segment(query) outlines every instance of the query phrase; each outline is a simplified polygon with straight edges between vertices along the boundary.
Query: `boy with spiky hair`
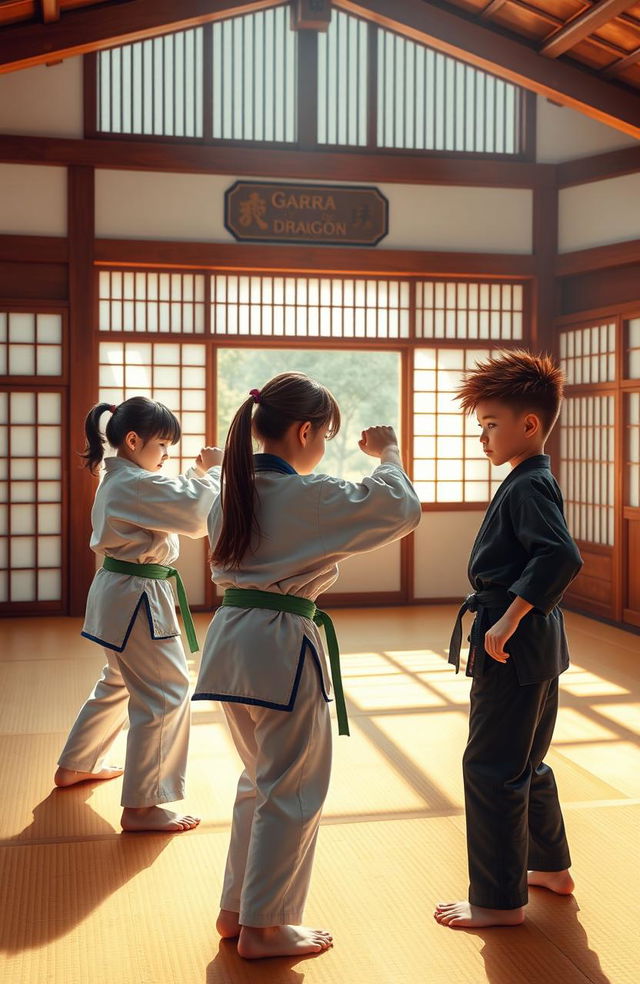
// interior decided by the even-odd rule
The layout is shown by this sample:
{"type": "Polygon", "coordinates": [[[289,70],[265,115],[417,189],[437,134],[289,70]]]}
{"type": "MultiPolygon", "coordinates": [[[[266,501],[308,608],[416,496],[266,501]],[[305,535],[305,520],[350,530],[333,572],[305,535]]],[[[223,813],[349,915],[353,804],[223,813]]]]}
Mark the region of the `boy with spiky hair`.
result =
{"type": "Polygon", "coordinates": [[[583,563],[565,522],[561,492],[552,474],[543,446],[558,417],[563,387],[562,373],[548,357],[517,349],[489,359],[467,373],[457,395],[464,411],[477,413],[483,450],[494,466],[509,462],[512,468],[491,502],[471,552],[468,573],[473,590],[459,612],[450,647],[449,660],[458,672],[463,613],[475,612],[466,674],[472,676],[469,737],[463,760],[470,887],[468,901],[438,904],[434,916],[439,923],[455,928],[522,924],[530,885],[539,885],[560,894],[571,894],[574,884],[568,870],[571,864],[553,771],[543,762],[552,738],[558,706],[558,676],[567,668],[569,660],[562,613],[557,605],[583,563]]]}

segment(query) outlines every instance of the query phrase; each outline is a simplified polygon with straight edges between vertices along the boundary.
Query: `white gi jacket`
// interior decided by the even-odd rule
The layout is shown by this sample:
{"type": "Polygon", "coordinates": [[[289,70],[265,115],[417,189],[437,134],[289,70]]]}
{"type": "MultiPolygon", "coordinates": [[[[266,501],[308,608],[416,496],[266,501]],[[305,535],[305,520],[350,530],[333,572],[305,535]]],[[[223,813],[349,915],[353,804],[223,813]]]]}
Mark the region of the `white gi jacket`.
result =
{"type": "MultiPolygon", "coordinates": [[[[256,455],[257,518],[262,536],[247,553],[240,568],[229,570],[212,567],[212,577],[218,588],[244,588],[299,596],[314,600],[338,579],[338,563],[354,554],[369,551],[403,537],[418,526],[421,516],[420,502],[406,473],[396,464],[381,464],[358,484],[321,474],[299,475],[283,460],[271,455],[256,455]]],[[[328,701],[331,685],[319,629],[310,620],[294,614],[261,609],[219,608],[207,632],[194,699],[212,699],[252,704],[288,711],[293,709],[306,651],[310,652],[318,668],[323,695],[328,701]]],[[[209,537],[213,548],[217,542],[221,526],[221,504],[217,498],[209,518],[209,537]]]]}
{"type": "MultiPolygon", "coordinates": [[[[96,494],[91,514],[93,531],[90,546],[95,553],[131,563],[173,565],[179,554],[178,533],[195,539],[206,535],[208,514],[220,488],[220,466],[212,467],[204,477],[191,467],[185,475],[173,478],[145,470],[124,458],[114,456],[105,459],[105,474],[96,494]]],[[[123,651],[140,604],[144,603],[149,623],[151,638],[158,639],[180,635],[175,609],[175,599],[169,580],[157,580],[116,573],[100,568],[96,573],[88,594],[82,635],[112,650],[123,651]]]]}

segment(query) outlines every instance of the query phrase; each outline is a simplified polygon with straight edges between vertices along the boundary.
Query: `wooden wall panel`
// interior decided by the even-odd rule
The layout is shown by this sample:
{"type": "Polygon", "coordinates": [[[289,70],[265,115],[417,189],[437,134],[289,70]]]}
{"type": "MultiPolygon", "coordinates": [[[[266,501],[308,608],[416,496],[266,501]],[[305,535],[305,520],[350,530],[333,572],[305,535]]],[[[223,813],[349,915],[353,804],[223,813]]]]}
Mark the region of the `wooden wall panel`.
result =
{"type": "Polygon", "coordinates": [[[640,262],[601,270],[592,270],[573,276],[562,278],[560,290],[560,311],[561,315],[607,307],[612,310],[619,305],[640,300],[640,262]]]}
{"type": "Polygon", "coordinates": [[[607,548],[593,549],[592,545],[578,542],[578,544],[584,563],[583,568],[565,596],[565,603],[571,607],[589,614],[611,619],[615,617],[613,598],[613,550],[607,548]]]}
{"type": "Polygon", "coordinates": [[[624,620],[633,625],[640,627],[640,519],[624,521],[627,529],[626,572],[627,589],[625,603],[624,620]]]}
{"type": "Polygon", "coordinates": [[[66,301],[68,296],[67,269],[65,264],[36,263],[22,262],[0,261],[0,298],[7,300],[12,299],[66,301]]]}

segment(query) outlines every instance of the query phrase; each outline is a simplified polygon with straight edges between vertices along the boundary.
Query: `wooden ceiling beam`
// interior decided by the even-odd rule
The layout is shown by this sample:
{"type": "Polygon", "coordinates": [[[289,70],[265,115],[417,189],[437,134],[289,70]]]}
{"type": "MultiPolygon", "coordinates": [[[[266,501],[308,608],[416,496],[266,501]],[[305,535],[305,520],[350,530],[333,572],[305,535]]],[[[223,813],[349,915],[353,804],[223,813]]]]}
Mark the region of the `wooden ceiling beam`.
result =
{"type": "Polygon", "coordinates": [[[618,14],[622,13],[634,5],[634,0],[601,0],[589,9],[576,17],[545,41],[539,53],[549,58],[556,58],[575,46],[600,27],[614,19],[618,14]]]}
{"type": "Polygon", "coordinates": [[[114,169],[250,176],[358,182],[380,182],[458,186],[534,188],[541,184],[555,184],[556,166],[504,160],[480,160],[462,157],[429,157],[422,154],[397,155],[381,153],[356,154],[350,151],[304,151],[235,146],[208,146],[177,141],[173,143],[125,139],[77,139],[0,135],[0,162],[60,166],[87,166],[102,169],[114,169]]]}
{"type": "Polygon", "coordinates": [[[46,23],[52,23],[58,21],[60,17],[60,0],[40,0],[41,13],[43,22],[46,23]]]}
{"type": "Polygon", "coordinates": [[[497,33],[485,25],[419,0],[334,0],[337,7],[412,39],[576,110],[640,139],[640,95],[572,64],[544,59],[530,46],[497,33]]]}
{"type": "Polygon", "coordinates": [[[10,25],[0,31],[0,74],[77,55],[174,31],[182,30],[225,17],[275,7],[281,0],[179,0],[128,0],[124,3],[107,3],[66,12],[64,17],[52,23],[34,23],[10,25]]]}
{"type": "MultiPolygon", "coordinates": [[[[560,29],[565,25],[565,21],[551,13],[534,6],[524,0],[491,0],[499,5],[498,10],[504,3],[509,2],[511,6],[524,11],[549,24],[552,29],[560,29]]],[[[626,51],[616,44],[600,36],[594,35],[589,38],[590,43],[620,60],[626,56],[626,51]]],[[[625,15],[619,15],[617,20],[637,31],[639,22],[625,15]]],[[[601,72],[602,77],[611,77],[617,73],[608,69],[601,72]]],[[[486,17],[489,7],[480,13],[481,18],[486,17]]],[[[634,64],[635,59],[629,63],[634,64]]]]}

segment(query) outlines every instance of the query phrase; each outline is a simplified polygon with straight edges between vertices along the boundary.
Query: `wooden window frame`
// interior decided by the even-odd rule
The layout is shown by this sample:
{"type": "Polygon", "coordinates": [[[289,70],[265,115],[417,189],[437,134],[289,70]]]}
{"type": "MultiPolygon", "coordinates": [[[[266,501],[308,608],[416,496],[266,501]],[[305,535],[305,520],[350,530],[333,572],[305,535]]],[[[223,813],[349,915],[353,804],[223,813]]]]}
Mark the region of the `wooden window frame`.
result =
{"type": "Polygon", "coordinates": [[[121,134],[98,130],[97,94],[98,84],[98,51],[83,55],[83,93],[84,137],[89,139],[172,145],[190,145],[205,147],[269,150],[287,152],[313,151],[319,154],[334,154],[340,151],[359,156],[377,156],[391,161],[404,158],[445,160],[450,159],[472,162],[536,163],[536,94],[518,86],[519,110],[519,128],[517,143],[521,150],[516,154],[464,151],[430,150],[379,147],[377,143],[377,115],[378,111],[376,63],[378,25],[369,20],[367,34],[367,60],[368,67],[365,105],[367,145],[346,145],[317,142],[318,105],[318,36],[316,31],[298,31],[296,140],[292,142],[216,139],[212,137],[213,93],[211,62],[213,22],[203,23],[203,120],[202,137],[179,137],[144,134],[121,134]]]}
{"type": "MultiPolygon", "coordinates": [[[[100,331],[97,327],[97,286],[95,299],[96,341],[159,342],[206,344],[214,353],[221,348],[241,348],[342,349],[346,347],[366,351],[395,351],[400,354],[403,366],[402,374],[401,411],[404,422],[402,448],[410,477],[413,473],[413,352],[417,349],[499,349],[517,348],[532,342],[532,279],[506,273],[501,276],[437,276],[438,280],[471,283],[484,282],[517,282],[523,286],[523,338],[507,340],[486,338],[417,338],[415,331],[415,281],[431,279],[425,271],[419,274],[389,274],[373,270],[357,275],[357,279],[406,281],[410,284],[409,337],[298,336],[290,335],[227,334],[211,330],[211,276],[217,273],[256,276],[299,276],[303,277],[353,279],[345,272],[294,270],[284,271],[272,268],[267,262],[263,268],[249,271],[241,266],[213,267],[158,267],[140,262],[135,268],[138,272],[160,270],[164,272],[205,273],[205,328],[203,333],[187,334],[176,332],[162,332],[100,331]]],[[[477,502],[424,502],[422,511],[476,511],[486,508],[487,501],[477,502]]],[[[102,270],[124,271],[133,269],[129,264],[103,261],[96,265],[96,278],[102,270]]]]}

